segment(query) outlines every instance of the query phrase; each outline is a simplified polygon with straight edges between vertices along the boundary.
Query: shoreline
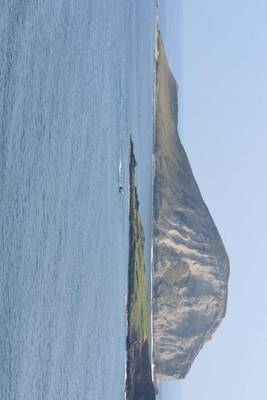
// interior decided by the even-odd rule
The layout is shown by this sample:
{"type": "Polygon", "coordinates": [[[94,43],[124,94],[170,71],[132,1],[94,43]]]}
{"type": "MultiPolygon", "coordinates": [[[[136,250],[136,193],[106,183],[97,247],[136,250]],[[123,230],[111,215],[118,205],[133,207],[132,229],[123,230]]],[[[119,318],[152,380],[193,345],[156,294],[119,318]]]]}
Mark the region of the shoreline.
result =
{"type": "Polygon", "coordinates": [[[145,382],[151,388],[143,394],[146,397],[140,397],[142,395],[131,388],[131,367],[136,360],[131,359],[130,351],[131,345],[131,319],[132,297],[134,290],[133,283],[135,251],[131,246],[132,240],[132,233],[131,225],[133,221],[133,214],[131,198],[134,191],[137,202],[137,212],[139,205],[137,194],[137,190],[135,186],[135,172],[136,162],[133,150],[133,143],[130,136],[130,150],[129,173],[129,254],[128,277],[128,290],[126,293],[126,322],[127,328],[125,366],[125,400],[151,399],[156,399],[157,385],[154,372],[153,351],[154,347],[153,334],[153,277],[154,273],[153,262],[153,250],[154,246],[153,239],[154,213],[153,203],[154,199],[155,160],[156,113],[157,93],[157,67],[159,51],[158,50],[159,24],[159,7],[158,0],[155,0],[154,33],[153,64],[153,96],[152,94],[153,108],[152,122],[153,130],[152,154],[151,165],[152,169],[151,192],[151,241],[150,264],[150,292],[148,297],[150,311],[149,315],[150,319],[149,323],[150,333],[148,348],[149,352],[145,355],[149,355],[149,366],[150,372],[146,371],[150,377],[149,382],[145,382]]]}
{"type": "Polygon", "coordinates": [[[153,320],[153,288],[154,266],[154,245],[153,238],[154,216],[154,190],[155,168],[155,151],[156,129],[156,117],[157,95],[157,67],[159,51],[158,50],[159,23],[159,5],[158,0],[156,0],[155,3],[154,31],[154,46],[153,53],[154,57],[153,78],[153,134],[152,163],[152,171],[151,194],[152,198],[151,219],[151,247],[150,270],[150,295],[151,317],[151,365],[152,379],[156,387],[157,385],[154,372],[154,346],[153,333],[154,329],[153,320]]]}

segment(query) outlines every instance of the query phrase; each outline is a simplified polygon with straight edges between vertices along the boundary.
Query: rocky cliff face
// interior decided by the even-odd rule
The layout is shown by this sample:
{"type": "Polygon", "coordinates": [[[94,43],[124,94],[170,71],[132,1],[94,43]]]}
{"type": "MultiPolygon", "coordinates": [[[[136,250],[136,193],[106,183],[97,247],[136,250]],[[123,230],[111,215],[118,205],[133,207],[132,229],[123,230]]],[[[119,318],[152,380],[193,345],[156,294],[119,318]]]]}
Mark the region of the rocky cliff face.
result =
{"type": "Polygon", "coordinates": [[[229,261],[219,234],[204,202],[177,132],[177,87],[176,82],[169,68],[160,35],[158,45],[157,80],[155,157],[154,206],[154,274],[153,287],[154,351],[155,373],[158,380],[166,380],[182,378],[187,374],[197,354],[216,329],[225,315],[227,299],[227,285],[229,273],[229,261]]]}

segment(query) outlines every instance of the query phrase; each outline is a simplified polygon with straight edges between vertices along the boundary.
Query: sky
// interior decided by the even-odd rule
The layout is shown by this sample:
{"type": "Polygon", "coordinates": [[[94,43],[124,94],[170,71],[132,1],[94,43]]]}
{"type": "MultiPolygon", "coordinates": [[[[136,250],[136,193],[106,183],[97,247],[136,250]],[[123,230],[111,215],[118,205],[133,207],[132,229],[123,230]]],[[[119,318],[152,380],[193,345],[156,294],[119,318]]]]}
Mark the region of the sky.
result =
{"type": "Polygon", "coordinates": [[[162,400],[238,400],[267,399],[266,370],[267,346],[267,268],[265,253],[267,242],[267,182],[267,37],[267,2],[262,0],[226,0],[222,1],[206,0],[160,0],[160,27],[171,67],[179,86],[179,132],[188,155],[198,184],[222,237],[231,262],[227,316],[211,341],[202,349],[186,379],[181,383],[173,382],[162,385],[162,400]]]}

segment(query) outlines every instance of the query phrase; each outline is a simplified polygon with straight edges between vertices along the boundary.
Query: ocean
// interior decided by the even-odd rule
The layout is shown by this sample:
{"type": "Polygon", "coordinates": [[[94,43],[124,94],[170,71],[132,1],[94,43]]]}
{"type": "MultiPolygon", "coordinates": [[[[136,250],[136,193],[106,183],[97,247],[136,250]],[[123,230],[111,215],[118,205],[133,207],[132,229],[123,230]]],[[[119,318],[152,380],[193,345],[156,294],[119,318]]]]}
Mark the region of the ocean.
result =
{"type": "Polygon", "coordinates": [[[124,400],[126,318],[125,311],[128,259],[128,200],[129,137],[133,137],[137,166],[136,175],[141,214],[146,238],[145,260],[149,266],[151,241],[151,166],[153,135],[153,90],[154,0],[139,1],[119,0],[91,1],[3,0],[0,5],[0,119],[1,123],[0,146],[0,224],[1,230],[0,255],[0,400],[124,400]],[[118,192],[121,182],[124,189],[123,195],[118,192]]]}

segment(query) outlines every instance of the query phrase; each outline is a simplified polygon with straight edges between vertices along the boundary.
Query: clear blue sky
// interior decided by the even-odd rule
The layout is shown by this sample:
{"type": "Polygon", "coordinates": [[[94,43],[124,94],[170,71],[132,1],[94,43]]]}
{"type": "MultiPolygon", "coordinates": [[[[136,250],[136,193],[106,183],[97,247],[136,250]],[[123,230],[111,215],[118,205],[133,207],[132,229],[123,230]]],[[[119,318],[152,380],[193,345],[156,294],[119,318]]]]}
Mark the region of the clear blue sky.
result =
{"type": "Polygon", "coordinates": [[[181,383],[163,384],[163,400],[236,400],[267,399],[266,367],[267,353],[267,265],[266,261],[267,229],[267,64],[267,0],[226,0],[222,1],[160,0],[160,24],[170,64],[179,84],[179,130],[200,188],[226,246],[231,262],[231,271],[227,317],[213,338],[201,352],[187,378],[181,383]]]}

